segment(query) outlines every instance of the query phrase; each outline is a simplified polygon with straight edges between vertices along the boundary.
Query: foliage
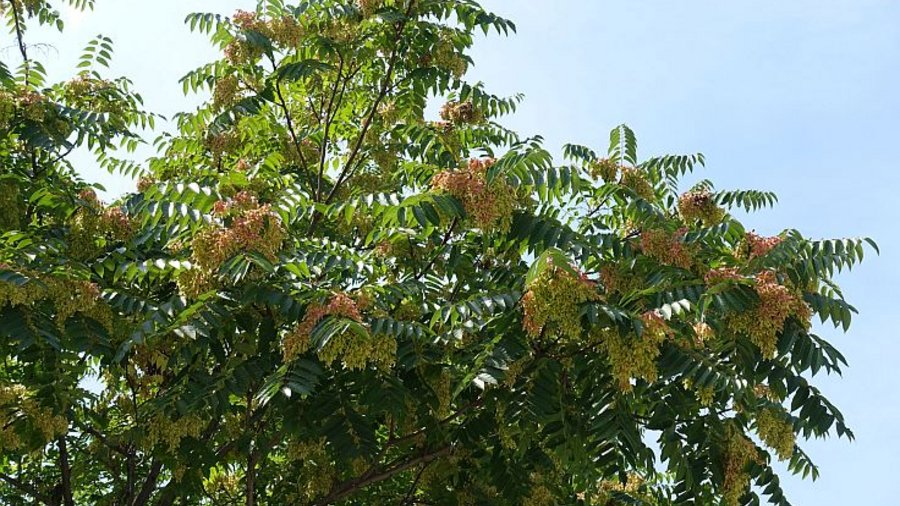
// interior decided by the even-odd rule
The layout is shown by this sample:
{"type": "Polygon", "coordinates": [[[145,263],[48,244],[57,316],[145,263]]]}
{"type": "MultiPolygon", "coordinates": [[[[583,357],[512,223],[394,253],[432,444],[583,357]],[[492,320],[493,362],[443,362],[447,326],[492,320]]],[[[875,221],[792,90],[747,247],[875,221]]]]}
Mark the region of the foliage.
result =
{"type": "MultiPolygon", "coordinates": [[[[0,499],[5,504],[595,504],[753,504],[761,497],[787,505],[771,462],[778,457],[803,476],[819,472],[795,440],[833,434],[853,438],[841,414],[809,380],[817,372],[840,373],[845,358],[809,327],[814,314],[846,329],[854,312],[831,277],[862,260],[868,240],[808,240],[792,229],[769,239],[747,231],[728,211],[773,205],[774,194],[756,191],[718,192],[707,180],[679,194],[681,178],[705,161],[702,155],[666,156],[639,161],[635,134],[626,125],[613,129],[606,157],[585,146],[565,146],[566,165],[555,166],[540,137],[524,138],[500,125],[499,118],[514,111],[521,97],[502,98],[464,80],[476,32],[514,32],[514,23],[485,11],[473,0],[262,1],[256,12],[190,15],[186,23],[221,48],[222,58],[184,76],[184,90],[212,95],[201,108],[175,116],[177,131],[154,140],[158,155],[139,165],[120,156],[142,143],[140,133],[155,123],[126,78],[108,80],[100,73],[112,56],[111,40],[100,36],[87,47],[74,80],[51,85],[25,42],[28,23],[63,25],[45,0],[0,0],[0,9],[18,43],[22,66],[0,65],[0,475],[0,499]],[[67,158],[76,149],[87,149],[110,171],[140,177],[137,190],[106,206],[67,158]],[[429,121],[435,101],[447,104],[429,121]]],[[[72,0],[76,8],[93,8],[93,1],[72,0]]]]}

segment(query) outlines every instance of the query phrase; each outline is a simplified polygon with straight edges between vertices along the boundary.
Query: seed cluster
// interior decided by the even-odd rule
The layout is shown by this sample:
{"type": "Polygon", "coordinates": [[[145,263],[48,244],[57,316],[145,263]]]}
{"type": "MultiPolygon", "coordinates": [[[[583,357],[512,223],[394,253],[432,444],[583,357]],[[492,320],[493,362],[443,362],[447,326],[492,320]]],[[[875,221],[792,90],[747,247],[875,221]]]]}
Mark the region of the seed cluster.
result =
{"type": "Polygon", "coordinates": [[[700,221],[706,226],[711,226],[721,222],[725,215],[725,211],[717,205],[711,194],[706,190],[692,190],[681,195],[678,200],[678,207],[681,217],[687,222],[693,222],[700,221]]]}
{"type": "Polygon", "coordinates": [[[445,121],[455,124],[474,124],[483,121],[483,115],[474,105],[471,101],[458,102],[452,101],[444,104],[440,111],[440,117],[445,121]]]}
{"type": "Polygon", "coordinates": [[[182,440],[188,437],[198,438],[204,427],[204,423],[197,415],[188,415],[175,419],[160,413],[150,418],[144,430],[142,442],[145,448],[152,448],[159,444],[163,444],[168,452],[172,453],[177,450],[182,440]]]}
{"type": "Polygon", "coordinates": [[[297,491],[296,504],[308,504],[311,500],[326,494],[331,488],[337,476],[337,470],[328,452],[326,437],[315,440],[307,441],[293,441],[289,443],[286,452],[288,461],[299,464],[302,468],[302,472],[297,473],[297,491]]]}
{"type": "Polygon", "coordinates": [[[726,317],[727,326],[739,333],[747,335],[752,342],[757,346],[766,358],[775,358],[778,333],[783,330],[786,319],[794,314],[801,322],[808,322],[811,316],[810,309],[795,290],[790,289],[778,283],[774,271],[764,271],[755,277],[755,288],[760,300],[756,307],[747,311],[729,313],[726,317]]]}
{"type": "Polygon", "coordinates": [[[234,104],[238,100],[240,92],[240,86],[238,77],[232,74],[221,78],[216,81],[213,93],[213,103],[214,107],[219,108],[228,107],[234,104]]]}
{"type": "Polygon", "coordinates": [[[656,361],[660,353],[660,345],[672,334],[672,330],[661,316],[649,310],[640,317],[644,328],[641,334],[622,334],[613,329],[601,330],[600,342],[608,357],[613,377],[622,391],[630,391],[632,387],[631,380],[640,378],[652,383],[658,376],[656,361]]]}
{"type": "Polygon", "coordinates": [[[749,487],[750,477],[746,467],[752,462],[758,462],[760,458],[755,445],[742,433],[732,428],[726,442],[724,468],[725,472],[723,488],[725,503],[730,506],[737,506],[741,497],[749,487]]]}
{"type": "Polygon", "coordinates": [[[116,92],[116,87],[114,83],[94,77],[84,71],[66,84],[64,94],[67,102],[72,106],[80,109],[109,114],[122,113],[123,102],[116,92]]]}
{"type": "Polygon", "coordinates": [[[23,202],[20,195],[19,185],[14,181],[8,179],[0,180],[0,233],[12,230],[16,230],[20,228],[23,216],[23,202]]]}
{"type": "Polygon", "coordinates": [[[600,273],[600,282],[606,290],[607,294],[618,293],[625,295],[635,290],[640,289],[642,283],[640,278],[627,269],[623,269],[619,267],[607,265],[601,268],[600,273]]]}
{"type": "Polygon", "coordinates": [[[598,178],[607,183],[613,182],[617,180],[620,168],[620,167],[613,159],[604,158],[593,162],[590,166],[589,170],[592,177],[598,178]]]}
{"type": "Polygon", "coordinates": [[[384,0],[357,0],[357,6],[364,17],[368,18],[375,14],[376,11],[382,7],[384,0]]]}
{"type": "Polygon", "coordinates": [[[101,252],[105,241],[126,241],[132,236],[136,227],[128,215],[119,207],[104,207],[93,190],[85,189],[80,193],[79,198],[86,204],[75,213],[69,221],[69,250],[75,258],[81,260],[92,258],[101,252]]]}
{"type": "Polygon", "coordinates": [[[621,167],[621,178],[618,184],[630,189],[637,195],[645,200],[655,200],[655,190],[643,172],[637,168],[631,167],[621,167]]]}
{"type": "Polygon", "coordinates": [[[252,194],[243,191],[229,201],[215,204],[214,210],[225,218],[226,225],[211,225],[198,232],[192,240],[192,267],[182,273],[178,280],[179,286],[184,294],[189,297],[195,297],[213,288],[219,269],[224,262],[235,255],[243,252],[254,251],[274,261],[284,242],[285,232],[279,218],[271,209],[269,205],[260,205],[252,194]]]}
{"type": "Polygon", "coordinates": [[[785,415],[773,408],[766,408],[759,412],[756,419],[757,431],[762,441],[776,452],[780,460],[785,460],[790,459],[793,454],[795,443],[795,435],[792,424],[786,419],[785,415]]]}
{"type": "Polygon", "coordinates": [[[663,264],[674,266],[684,269],[690,269],[694,264],[694,249],[681,240],[686,231],[685,229],[680,229],[673,233],[663,229],[649,229],[641,232],[640,248],[644,254],[663,264]]]}
{"type": "MultiPolygon", "coordinates": [[[[395,339],[388,335],[367,333],[363,335],[348,330],[339,334],[332,335],[328,341],[317,351],[317,355],[322,362],[329,365],[339,360],[346,369],[362,369],[371,364],[382,369],[388,369],[393,366],[396,356],[397,343],[395,339]]],[[[330,316],[338,316],[361,323],[362,319],[357,301],[345,294],[339,292],[332,295],[327,304],[314,303],[309,306],[303,320],[290,332],[284,337],[282,347],[284,361],[288,363],[311,349],[311,334],[316,325],[323,319],[330,316]]]]}
{"type": "Polygon", "coordinates": [[[738,247],[739,256],[746,258],[751,259],[763,256],[767,254],[784,240],[779,236],[767,237],[760,236],[752,232],[748,232],[738,247]]]}
{"type": "MultiPolygon", "coordinates": [[[[44,301],[50,301],[55,309],[56,322],[61,326],[74,314],[79,313],[93,318],[108,328],[111,326],[111,316],[108,312],[108,308],[100,303],[100,290],[97,285],[88,281],[68,279],[59,276],[42,274],[16,269],[32,279],[23,285],[0,281],[0,308],[8,305],[14,307],[20,306],[29,307],[44,301]]],[[[0,268],[12,270],[9,266],[0,265],[0,268]]]]}
{"type": "Polygon", "coordinates": [[[548,258],[538,274],[528,286],[528,290],[522,298],[522,304],[524,313],[523,327],[527,334],[534,338],[539,337],[546,330],[554,332],[573,341],[579,339],[582,329],[580,318],[580,305],[586,302],[599,299],[595,285],[582,274],[573,275],[570,271],[557,266],[548,258]]]}
{"type": "Polygon", "coordinates": [[[487,179],[487,171],[495,162],[493,158],[472,159],[465,168],[440,172],[432,178],[432,188],[446,192],[460,200],[468,216],[476,226],[486,232],[497,231],[502,233],[508,230],[512,222],[512,215],[518,204],[515,191],[503,177],[497,177],[489,183],[487,179]]]}
{"type": "Polygon", "coordinates": [[[22,439],[22,430],[27,431],[29,427],[35,429],[44,444],[68,432],[68,420],[63,416],[55,413],[53,409],[42,405],[33,397],[33,393],[21,384],[6,384],[0,386],[0,450],[20,450],[25,443],[22,439]]]}

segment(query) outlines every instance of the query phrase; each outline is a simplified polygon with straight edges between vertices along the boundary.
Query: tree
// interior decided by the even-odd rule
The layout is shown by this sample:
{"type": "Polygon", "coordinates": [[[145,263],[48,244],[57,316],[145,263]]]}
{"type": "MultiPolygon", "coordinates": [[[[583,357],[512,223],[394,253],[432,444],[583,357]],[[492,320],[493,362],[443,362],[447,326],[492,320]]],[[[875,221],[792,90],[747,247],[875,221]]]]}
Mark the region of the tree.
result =
{"type": "MultiPolygon", "coordinates": [[[[142,144],[141,131],[155,124],[126,79],[108,80],[100,72],[112,56],[111,40],[101,36],[87,47],[74,80],[49,86],[26,41],[28,22],[63,25],[45,0],[0,0],[23,62],[16,72],[0,65],[0,356],[0,498],[7,504],[386,504],[750,504],[764,498],[788,505],[771,464],[777,458],[805,477],[818,471],[795,439],[836,435],[853,438],[841,414],[809,380],[811,373],[840,373],[845,358],[809,326],[814,314],[847,330],[853,311],[831,277],[862,260],[868,239],[809,240],[793,229],[769,238],[748,231],[729,211],[774,205],[775,195],[760,191],[718,191],[706,180],[682,192],[680,179],[705,160],[701,154],[638,159],[635,135],[626,125],[613,128],[606,155],[576,144],[564,147],[565,163],[557,166],[539,137],[525,138],[498,123],[522,97],[500,98],[465,80],[474,34],[515,31],[514,23],[483,10],[474,0],[261,1],[257,12],[191,15],[186,22],[221,47],[223,57],[184,76],[184,92],[213,92],[202,108],[176,115],[177,131],[154,140],[158,155],[139,165],[119,155],[142,144]],[[89,149],[107,170],[141,177],[136,191],[106,206],[68,160],[75,149],[89,149]],[[428,120],[433,101],[444,101],[436,120],[428,120]]],[[[93,8],[92,0],[69,0],[77,8],[93,8]]]]}

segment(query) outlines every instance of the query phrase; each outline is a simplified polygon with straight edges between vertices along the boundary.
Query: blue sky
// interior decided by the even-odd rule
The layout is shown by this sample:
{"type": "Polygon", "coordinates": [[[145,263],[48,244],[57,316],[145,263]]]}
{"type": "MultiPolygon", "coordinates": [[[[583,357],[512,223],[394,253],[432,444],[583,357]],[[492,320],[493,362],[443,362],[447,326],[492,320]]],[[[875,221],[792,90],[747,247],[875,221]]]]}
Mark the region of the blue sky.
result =
{"type": "MultiPolygon", "coordinates": [[[[524,134],[542,134],[554,151],[566,141],[605,148],[608,129],[625,121],[637,132],[642,155],[703,151],[710,163],[700,176],[712,178],[720,189],[751,188],[777,191],[782,203],[748,218],[749,227],[771,234],[791,226],[813,237],[872,236],[881,246],[882,256],[871,255],[863,265],[841,279],[846,294],[861,312],[848,335],[828,328],[821,331],[846,354],[851,366],[842,379],[817,377],[818,384],[844,412],[857,435],[857,441],[814,441],[805,446],[823,472],[817,483],[787,477],[784,485],[796,505],[897,504],[893,471],[900,448],[895,425],[900,416],[900,378],[892,364],[900,354],[900,345],[895,337],[897,309],[893,292],[900,286],[900,242],[898,238],[900,175],[896,161],[900,130],[900,0],[681,0],[677,2],[662,0],[484,0],[485,5],[517,22],[519,35],[509,38],[493,36],[478,42],[472,75],[498,94],[526,93],[526,103],[505,123],[524,134]]],[[[69,76],[82,46],[98,32],[112,37],[117,45],[113,73],[131,76],[152,110],[168,115],[195,102],[182,96],[177,78],[215,55],[201,36],[191,35],[181,23],[188,11],[232,12],[236,7],[252,8],[249,0],[160,0],[145,2],[99,0],[96,13],[67,16],[70,25],[64,39],[47,32],[34,32],[32,42],[48,42],[54,45],[42,55],[60,78],[69,76]]],[[[84,165],[86,178],[104,183],[113,195],[131,189],[134,184],[84,165]]]]}

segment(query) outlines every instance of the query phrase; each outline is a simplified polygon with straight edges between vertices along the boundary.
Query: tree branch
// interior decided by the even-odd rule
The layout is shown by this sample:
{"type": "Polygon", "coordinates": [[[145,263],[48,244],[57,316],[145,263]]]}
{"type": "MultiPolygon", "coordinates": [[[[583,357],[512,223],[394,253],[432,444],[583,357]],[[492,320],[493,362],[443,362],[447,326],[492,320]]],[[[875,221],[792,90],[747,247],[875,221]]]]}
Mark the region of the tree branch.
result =
{"type": "Polygon", "coordinates": [[[443,456],[448,455],[451,451],[451,447],[448,446],[403,462],[398,463],[379,473],[369,474],[365,474],[355,479],[347,481],[334,487],[330,493],[315,504],[323,506],[339,501],[374,483],[380,482],[390,478],[399,473],[421,464],[426,464],[443,456]]]}
{"type": "Polygon", "coordinates": [[[67,446],[64,435],[57,440],[57,446],[59,450],[59,461],[61,473],[61,481],[64,506],[73,506],[75,505],[73,497],[71,478],[71,471],[67,446]]]}
{"type": "Polygon", "coordinates": [[[43,494],[35,487],[19,480],[11,476],[1,473],[0,474],[0,479],[24,493],[33,497],[40,502],[48,505],[52,505],[52,501],[47,496],[43,494]]]}

